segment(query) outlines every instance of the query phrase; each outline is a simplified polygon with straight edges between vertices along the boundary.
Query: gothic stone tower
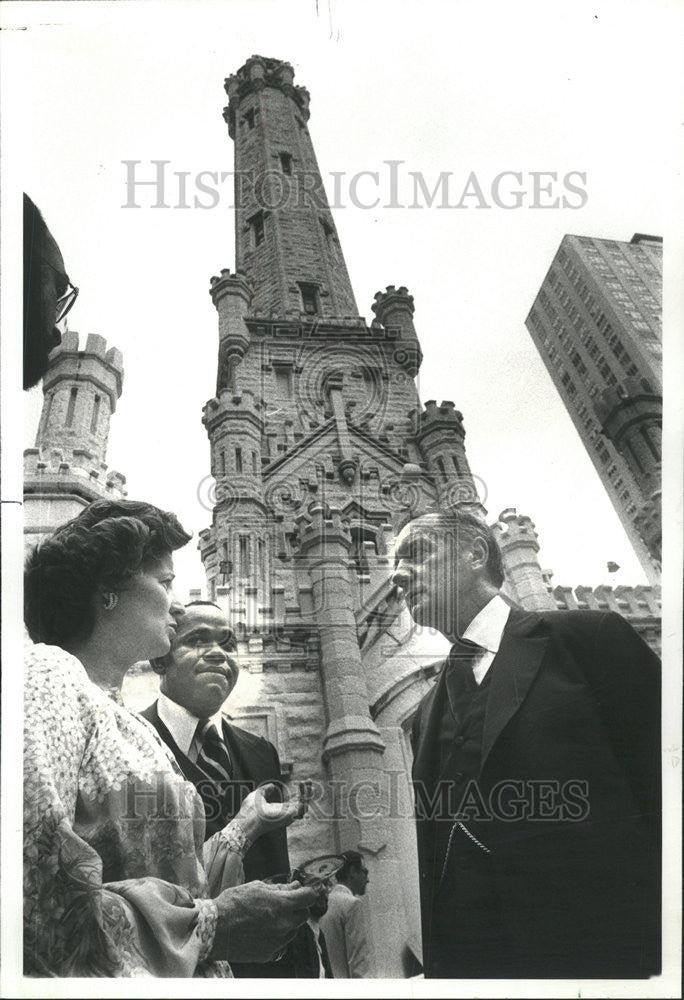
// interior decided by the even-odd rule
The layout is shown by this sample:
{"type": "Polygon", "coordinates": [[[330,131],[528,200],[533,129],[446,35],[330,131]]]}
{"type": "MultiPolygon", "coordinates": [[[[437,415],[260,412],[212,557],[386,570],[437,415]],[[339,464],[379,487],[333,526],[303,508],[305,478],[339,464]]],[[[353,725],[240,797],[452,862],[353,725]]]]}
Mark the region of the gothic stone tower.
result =
{"type": "Polygon", "coordinates": [[[123,379],[123,359],[120,351],[114,347],[108,349],[105,338],[89,333],[84,350],[79,350],[79,334],[71,331],[64,334],[60,345],[51,353],[48,369],[43,380],[44,401],[34,448],[24,451],[24,476],[25,546],[32,546],[59,526],[77,515],[91,501],[102,498],[119,499],[125,497],[125,477],[107,468],[106,457],[110,420],[122,391],[123,379]]]}
{"type": "Polygon", "coordinates": [[[417,878],[406,731],[438,655],[412,650],[413,630],[392,598],[388,579],[397,524],[424,505],[464,500],[479,506],[465,452],[462,416],[450,402],[420,404],[415,382],[422,356],[413,321],[414,303],[406,288],[391,286],[375,295],[370,326],[359,314],[308,131],[309,93],[294,85],[291,65],[255,55],[225,83],[230,102],[224,113],[235,148],[236,196],[236,272],[225,270],[211,280],[210,292],[218,314],[219,339],[216,395],[203,408],[217,493],[212,524],[199,538],[210,596],[224,607],[237,632],[245,671],[227,709],[236,721],[276,742],[287,777],[317,781],[317,795],[307,821],[289,830],[292,860],[348,848],[363,850],[370,870],[369,907],[378,974],[402,977],[419,945],[417,878]]]}

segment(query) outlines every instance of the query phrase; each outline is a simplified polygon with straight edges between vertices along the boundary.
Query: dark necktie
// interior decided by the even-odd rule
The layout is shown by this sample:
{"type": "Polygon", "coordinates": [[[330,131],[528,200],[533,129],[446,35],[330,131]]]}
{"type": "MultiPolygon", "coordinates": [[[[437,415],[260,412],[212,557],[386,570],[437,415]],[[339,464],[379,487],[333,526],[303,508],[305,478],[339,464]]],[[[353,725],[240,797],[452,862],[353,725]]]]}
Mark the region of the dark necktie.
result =
{"type": "Polygon", "coordinates": [[[204,723],[200,722],[199,738],[201,745],[196,763],[198,768],[204,772],[208,777],[217,782],[230,781],[232,777],[232,767],[230,755],[223,739],[220,735],[214,723],[207,719],[204,723]]]}
{"type": "Polygon", "coordinates": [[[464,710],[478,689],[478,685],[473,672],[473,666],[476,661],[485,652],[484,648],[468,640],[461,639],[453,645],[447,661],[445,679],[448,698],[452,713],[455,719],[460,720],[464,710]]]}

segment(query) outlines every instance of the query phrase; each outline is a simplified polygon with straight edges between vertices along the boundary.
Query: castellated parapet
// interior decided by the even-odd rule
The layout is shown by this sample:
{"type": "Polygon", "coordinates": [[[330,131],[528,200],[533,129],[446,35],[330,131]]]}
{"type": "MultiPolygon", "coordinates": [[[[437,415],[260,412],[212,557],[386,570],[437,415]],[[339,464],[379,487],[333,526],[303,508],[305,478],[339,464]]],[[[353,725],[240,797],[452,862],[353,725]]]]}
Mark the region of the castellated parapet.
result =
{"type": "Polygon", "coordinates": [[[237,72],[226,79],[224,86],[229,99],[229,105],[224,110],[224,119],[228,125],[230,138],[235,139],[236,131],[236,114],[240,101],[250,94],[259,92],[266,87],[271,87],[279,90],[287,97],[294,101],[304,122],[308,121],[310,114],[309,108],[310,100],[309,91],[304,87],[294,85],[294,70],[290,63],[272,58],[253,55],[237,72]]]}
{"type": "Polygon", "coordinates": [[[123,387],[123,359],[120,351],[113,347],[108,349],[106,340],[97,334],[88,334],[85,349],[79,350],[79,333],[70,331],[63,335],[62,341],[51,354],[48,368],[43,381],[44,404],[36,440],[36,446],[47,447],[53,445],[60,449],[85,448],[101,461],[105,460],[109,430],[109,422],[123,387]]]}
{"type": "Polygon", "coordinates": [[[603,432],[627,462],[636,480],[644,500],[649,500],[654,492],[660,488],[661,473],[662,395],[645,379],[630,377],[604,391],[595,403],[594,408],[603,432]]]}
{"type": "Polygon", "coordinates": [[[453,401],[443,401],[439,406],[435,400],[430,400],[425,403],[423,412],[418,415],[416,439],[434,482],[438,488],[440,506],[446,509],[466,505],[472,507],[472,512],[484,515],[485,511],[481,504],[465,451],[465,431],[462,413],[456,409],[453,401]]]}
{"type": "Polygon", "coordinates": [[[634,526],[656,566],[660,567],[662,557],[661,514],[662,396],[646,378],[630,377],[604,391],[594,404],[596,414],[601,423],[601,430],[625,461],[641,495],[641,501],[633,515],[634,526]]]}
{"type": "Polygon", "coordinates": [[[527,610],[556,609],[556,602],[548,587],[547,576],[542,570],[538,560],[539,544],[535,526],[531,519],[525,515],[518,515],[515,508],[506,508],[499,516],[498,522],[492,526],[501,550],[506,572],[506,588],[514,601],[527,610]]]}
{"type": "Polygon", "coordinates": [[[397,288],[393,285],[389,285],[384,292],[377,291],[371,308],[376,318],[376,322],[382,325],[389,337],[393,332],[396,337],[395,359],[412,378],[418,373],[422,360],[422,352],[413,321],[414,309],[414,300],[404,285],[397,288]]]}
{"type": "Polygon", "coordinates": [[[244,356],[249,346],[250,338],[245,318],[248,314],[252,299],[252,291],[245,277],[239,274],[231,274],[230,269],[222,269],[219,277],[213,276],[210,281],[210,293],[215,307],[218,313],[219,343],[217,386],[217,393],[224,387],[234,387],[235,369],[244,356]]]}
{"type": "Polygon", "coordinates": [[[123,356],[116,347],[108,348],[105,338],[89,333],[84,350],[79,350],[79,333],[70,331],[63,335],[61,344],[51,353],[48,368],[43,380],[43,406],[34,448],[24,451],[25,541],[32,545],[59,526],[74,517],[90,502],[97,499],[119,500],[126,496],[125,476],[108,468],[106,458],[110,421],[123,387],[123,356]]]}

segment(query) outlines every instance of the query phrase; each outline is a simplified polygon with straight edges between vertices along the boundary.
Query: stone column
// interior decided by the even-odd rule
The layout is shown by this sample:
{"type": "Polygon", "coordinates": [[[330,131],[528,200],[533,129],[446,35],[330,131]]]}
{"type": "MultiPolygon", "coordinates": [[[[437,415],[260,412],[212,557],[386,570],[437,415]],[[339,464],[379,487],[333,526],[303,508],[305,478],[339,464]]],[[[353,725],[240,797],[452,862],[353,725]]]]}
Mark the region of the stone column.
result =
{"type": "Polygon", "coordinates": [[[313,619],[320,641],[320,668],[327,725],[323,742],[323,758],[328,770],[334,805],[335,842],[338,850],[353,849],[363,852],[369,872],[368,907],[377,975],[402,975],[396,957],[396,928],[400,918],[403,927],[403,901],[389,808],[391,793],[384,763],[385,745],[370,712],[369,699],[357,634],[354,606],[354,587],[350,576],[349,559],[351,535],[339,511],[316,504],[297,518],[299,537],[299,559],[305,559],[312,583],[313,619]]]}

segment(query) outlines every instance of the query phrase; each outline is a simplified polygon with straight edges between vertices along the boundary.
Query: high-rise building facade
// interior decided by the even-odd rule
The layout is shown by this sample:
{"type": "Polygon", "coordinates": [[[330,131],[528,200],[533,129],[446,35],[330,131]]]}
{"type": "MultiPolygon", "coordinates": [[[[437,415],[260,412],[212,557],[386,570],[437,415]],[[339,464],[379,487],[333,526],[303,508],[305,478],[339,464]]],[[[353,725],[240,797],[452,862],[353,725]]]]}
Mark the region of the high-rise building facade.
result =
{"type": "Polygon", "coordinates": [[[124,476],[108,468],[106,456],[111,416],[121,395],[123,383],[123,360],[121,352],[115,347],[108,348],[105,338],[89,333],[84,347],[80,348],[78,332],[68,331],[63,335],[61,343],[52,351],[42,385],[44,400],[34,448],[24,451],[24,519],[25,547],[31,547],[62,524],[79,514],[86,505],[96,499],[122,499],[126,496],[124,476]]]}
{"type": "Polygon", "coordinates": [[[564,236],[525,323],[561,396],[651,583],[659,580],[661,552],[660,525],[662,394],[662,239],[637,233],[629,243],[579,236],[564,236]]]}

